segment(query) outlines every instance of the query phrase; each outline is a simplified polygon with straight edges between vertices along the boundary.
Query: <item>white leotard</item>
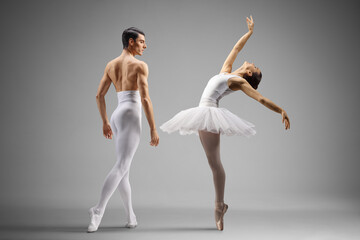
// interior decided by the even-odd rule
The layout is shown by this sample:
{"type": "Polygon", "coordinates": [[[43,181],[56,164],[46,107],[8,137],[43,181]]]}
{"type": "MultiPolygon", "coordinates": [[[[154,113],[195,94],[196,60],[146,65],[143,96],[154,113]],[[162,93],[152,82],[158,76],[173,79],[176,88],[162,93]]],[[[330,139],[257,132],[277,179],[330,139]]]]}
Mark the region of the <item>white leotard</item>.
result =
{"type": "Polygon", "coordinates": [[[216,75],[209,80],[204,90],[200,101],[199,106],[216,107],[220,106],[219,105],[219,100],[225,96],[233,92],[235,92],[228,87],[228,79],[232,78],[233,77],[237,77],[239,76],[235,75],[221,73],[217,75],[216,75]]]}

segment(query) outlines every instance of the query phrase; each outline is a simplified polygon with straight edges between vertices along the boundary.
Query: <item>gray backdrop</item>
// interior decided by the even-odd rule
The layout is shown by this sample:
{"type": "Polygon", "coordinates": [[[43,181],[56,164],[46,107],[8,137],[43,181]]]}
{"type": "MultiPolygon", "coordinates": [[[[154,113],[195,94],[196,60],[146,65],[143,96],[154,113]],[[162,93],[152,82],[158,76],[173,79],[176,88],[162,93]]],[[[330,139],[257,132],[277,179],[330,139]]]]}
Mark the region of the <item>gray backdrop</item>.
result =
{"type": "MultiPolygon", "coordinates": [[[[140,59],[147,62],[150,70],[149,80],[151,97],[158,127],[179,111],[197,105],[204,86],[210,77],[219,72],[223,62],[236,41],[247,31],[245,16],[253,15],[255,23],[254,33],[234,64],[235,69],[245,60],[253,62],[263,71],[263,80],[258,90],[286,110],[291,118],[291,131],[284,131],[280,116],[239,92],[227,97],[221,101],[221,106],[256,125],[257,135],[249,139],[240,137],[221,137],[222,159],[227,172],[226,201],[234,208],[255,208],[336,207],[358,204],[360,185],[358,146],[360,114],[357,105],[359,86],[357,69],[359,65],[359,17],[353,0],[329,4],[322,1],[210,1],[200,0],[170,1],[160,0],[148,1],[133,0],[129,1],[3,1],[0,14],[1,34],[1,166],[0,170],[1,206],[56,207],[75,207],[88,208],[96,203],[105,177],[115,161],[114,142],[103,138],[101,120],[95,103],[95,94],[106,63],[120,54],[122,49],[121,34],[126,27],[135,26],[145,31],[148,48],[140,59]]],[[[149,129],[144,114],[142,139],[131,168],[134,206],[212,207],[214,194],[211,173],[197,135],[169,135],[159,131],[160,144],[157,148],[149,147],[149,129]]],[[[109,117],[117,104],[115,90],[112,86],[106,98],[109,117]]],[[[110,206],[121,206],[120,196],[117,192],[110,202],[110,206]]]]}

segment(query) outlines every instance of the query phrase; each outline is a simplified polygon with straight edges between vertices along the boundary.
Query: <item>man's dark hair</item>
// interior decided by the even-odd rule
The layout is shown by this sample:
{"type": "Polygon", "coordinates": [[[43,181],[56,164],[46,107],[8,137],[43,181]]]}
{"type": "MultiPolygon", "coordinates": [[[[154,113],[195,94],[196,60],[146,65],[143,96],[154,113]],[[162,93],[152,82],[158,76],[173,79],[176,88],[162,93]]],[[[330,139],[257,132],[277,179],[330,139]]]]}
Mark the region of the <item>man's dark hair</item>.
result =
{"type": "Polygon", "coordinates": [[[135,42],[139,34],[141,34],[145,36],[144,32],[134,27],[130,27],[130,28],[124,30],[122,36],[123,49],[128,48],[129,43],[129,39],[132,38],[135,42]]]}
{"type": "Polygon", "coordinates": [[[243,76],[244,79],[247,80],[248,83],[255,89],[257,89],[260,82],[262,78],[262,73],[257,73],[253,72],[252,76],[248,76],[248,75],[243,76]]]}

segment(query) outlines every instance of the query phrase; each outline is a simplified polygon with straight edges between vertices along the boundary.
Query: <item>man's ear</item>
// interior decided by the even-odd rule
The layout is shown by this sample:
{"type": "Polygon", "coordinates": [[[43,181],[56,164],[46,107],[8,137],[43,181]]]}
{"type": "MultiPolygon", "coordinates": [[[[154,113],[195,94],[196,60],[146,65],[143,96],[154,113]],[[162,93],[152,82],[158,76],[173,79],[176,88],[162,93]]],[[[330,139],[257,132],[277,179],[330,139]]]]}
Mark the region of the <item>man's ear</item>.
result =
{"type": "Polygon", "coordinates": [[[134,45],[134,41],[133,38],[129,38],[129,45],[133,46],[134,45]]]}

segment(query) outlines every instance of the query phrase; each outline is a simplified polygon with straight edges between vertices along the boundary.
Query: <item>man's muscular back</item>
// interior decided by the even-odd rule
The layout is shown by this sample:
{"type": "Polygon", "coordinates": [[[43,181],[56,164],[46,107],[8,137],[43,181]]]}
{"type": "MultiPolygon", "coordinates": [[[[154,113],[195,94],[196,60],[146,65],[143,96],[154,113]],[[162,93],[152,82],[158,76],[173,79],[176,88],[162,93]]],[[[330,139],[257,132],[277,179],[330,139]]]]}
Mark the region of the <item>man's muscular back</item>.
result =
{"type": "Polygon", "coordinates": [[[133,57],[122,55],[114,59],[109,62],[106,67],[106,72],[108,76],[111,80],[114,85],[117,92],[131,90],[138,90],[139,87],[137,83],[138,77],[139,71],[140,73],[142,67],[145,63],[133,57]]]}

